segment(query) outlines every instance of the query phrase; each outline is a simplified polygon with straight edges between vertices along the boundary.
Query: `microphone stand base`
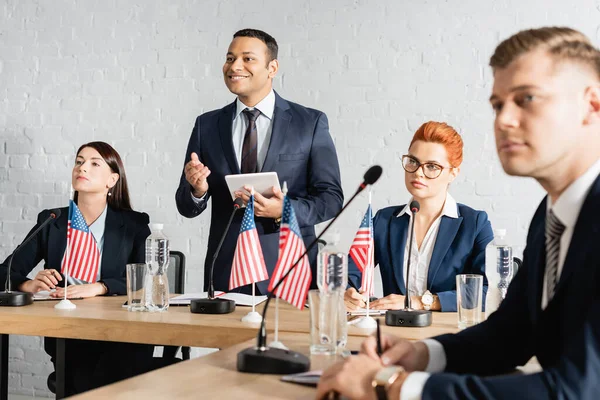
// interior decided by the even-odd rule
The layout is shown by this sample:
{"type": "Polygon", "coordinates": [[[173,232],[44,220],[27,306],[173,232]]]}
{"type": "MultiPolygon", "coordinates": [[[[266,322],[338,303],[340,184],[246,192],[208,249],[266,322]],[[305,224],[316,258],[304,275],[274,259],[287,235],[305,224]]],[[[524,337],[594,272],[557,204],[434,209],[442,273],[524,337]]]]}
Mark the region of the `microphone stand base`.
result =
{"type": "Polygon", "coordinates": [[[310,359],[303,354],[289,350],[285,350],[276,348],[266,348],[260,349],[255,347],[251,347],[239,352],[237,358],[237,370],[241,372],[268,374],[289,374],[305,372],[309,370],[310,366],[310,359]]]}
{"type": "Polygon", "coordinates": [[[387,310],[385,319],[386,325],[391,326],[416,327],[424,327],[432,325],[432,312],[424,310],[414,310],[406,309],[404,310],[387,310]]]}
{"type": "Polygon", "coordinates": [[[221,299],[217,298],[213,299],[206,298],[204,299],[197,299],[191,300],[190,305],[190,310],[192,313],[205,314],[227,314],[233,312],[235,309],[235,301],[226,299],[221,299]]]}
{"type": "Polygon", "coordinates": [[[14,291],[8,292],[0,292],[0,306],[22,306],[31,305],[33,302],[33,294],[24,292],[14,291]]]}

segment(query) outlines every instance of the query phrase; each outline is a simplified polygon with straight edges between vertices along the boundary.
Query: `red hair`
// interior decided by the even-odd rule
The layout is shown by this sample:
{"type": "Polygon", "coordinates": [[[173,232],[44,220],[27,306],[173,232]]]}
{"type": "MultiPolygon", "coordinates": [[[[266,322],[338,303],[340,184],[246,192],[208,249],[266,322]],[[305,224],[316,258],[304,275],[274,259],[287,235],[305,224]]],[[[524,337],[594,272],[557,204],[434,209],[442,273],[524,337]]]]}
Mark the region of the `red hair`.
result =
{"type": "Polygon", "coordinates": [[[463,142],[459,133],[452,127],[445,123],[441,122],[429,121],[420,126],[414,135],[409,147],[410,148],[415,141],[420,141],[443,144],[446,150],[448,159],[451,167],[458,167],[461,165],[463,158],[463,142]]]}

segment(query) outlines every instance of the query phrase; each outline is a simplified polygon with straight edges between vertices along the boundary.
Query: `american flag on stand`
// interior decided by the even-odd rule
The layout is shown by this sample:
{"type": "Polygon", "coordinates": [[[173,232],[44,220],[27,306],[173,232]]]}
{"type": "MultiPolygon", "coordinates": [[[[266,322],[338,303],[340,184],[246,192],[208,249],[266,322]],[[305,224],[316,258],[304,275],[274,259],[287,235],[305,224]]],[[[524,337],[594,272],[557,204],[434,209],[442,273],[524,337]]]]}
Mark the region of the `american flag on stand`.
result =
{"type": "Polygon", "coordinates": [[[61,272],[76,279],[91,283],[96,283],[99,266],[100,254],[95,239],[84,219],[78,207],[73,200],[70,200],[68,217],[67,238],[67,251],[61,266],[61,272]]]}
{"type": "Polygon", "coordinates": [[[248,201],[242,222],[233,260],[229,286],[229,290],[242,286],[268,279],[268,275],[254,219],[254,196],[252,195],[248,201]]]}
{"type": "Polygon", "coordinates": [[[374,294],[373,276],[374,274],[374,242],[373,235],[372,212],[370,203],[357,232],[349,252],[350,255],[362,273],[361,290],[369,296],[374,294]]]}
{"type": "MultiPolygon", "coordinates": [[[[306,250],[295,214],[294,210],[288,196],[284,196],[284,201],[282,218],[280,228],[279,253],[279,258],[270,282],[269,291],[272,291],[274,287],[288,271],[293,264],[306,250]]],[[[291,273],[287,276],[282,284],[278,288],[275,293],[280,298],[300,309],[304,307],[312,276],[308,257],[305,255],[299,262],[291,273]]]]}

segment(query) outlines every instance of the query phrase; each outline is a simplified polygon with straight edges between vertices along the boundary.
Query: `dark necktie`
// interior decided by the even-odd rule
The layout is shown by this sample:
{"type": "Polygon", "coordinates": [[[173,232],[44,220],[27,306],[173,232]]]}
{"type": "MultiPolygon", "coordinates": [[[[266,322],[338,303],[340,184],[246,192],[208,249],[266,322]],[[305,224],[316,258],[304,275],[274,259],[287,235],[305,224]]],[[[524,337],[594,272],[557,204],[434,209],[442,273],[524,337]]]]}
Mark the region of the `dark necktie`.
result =
{"type": "Polygon", "coordinates": [[[553,297],[558,279],[558,266],[560,250],[560,243],[561,237],[565,229],[565,227],[552,211],[551,209],[546,218],[545,236],[546,258],[546,273],[547,295],[547,301],[549,302],[553,297]]]}
{"type": "Polygon", "coordinates": [[[257,160],[257,133],[256,120],[260,114],[259,109],[250,110],[246,108],[243,112],[247,116],[248,123],[243,142],[241,162],[241,173],[254,173],[258,171],[257,160]]]}

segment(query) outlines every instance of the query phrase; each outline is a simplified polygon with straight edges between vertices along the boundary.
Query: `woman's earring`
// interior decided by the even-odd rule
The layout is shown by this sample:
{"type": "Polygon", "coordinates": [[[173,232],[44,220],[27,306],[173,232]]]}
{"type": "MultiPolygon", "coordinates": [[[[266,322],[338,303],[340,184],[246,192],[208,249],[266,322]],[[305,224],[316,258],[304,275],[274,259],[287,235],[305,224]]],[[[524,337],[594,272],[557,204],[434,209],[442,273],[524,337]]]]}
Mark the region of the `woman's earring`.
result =
{"type": "Polygon", "coordinates": [[[109,191],[108,194],[109,197],[113,194],[109,191]]]}

